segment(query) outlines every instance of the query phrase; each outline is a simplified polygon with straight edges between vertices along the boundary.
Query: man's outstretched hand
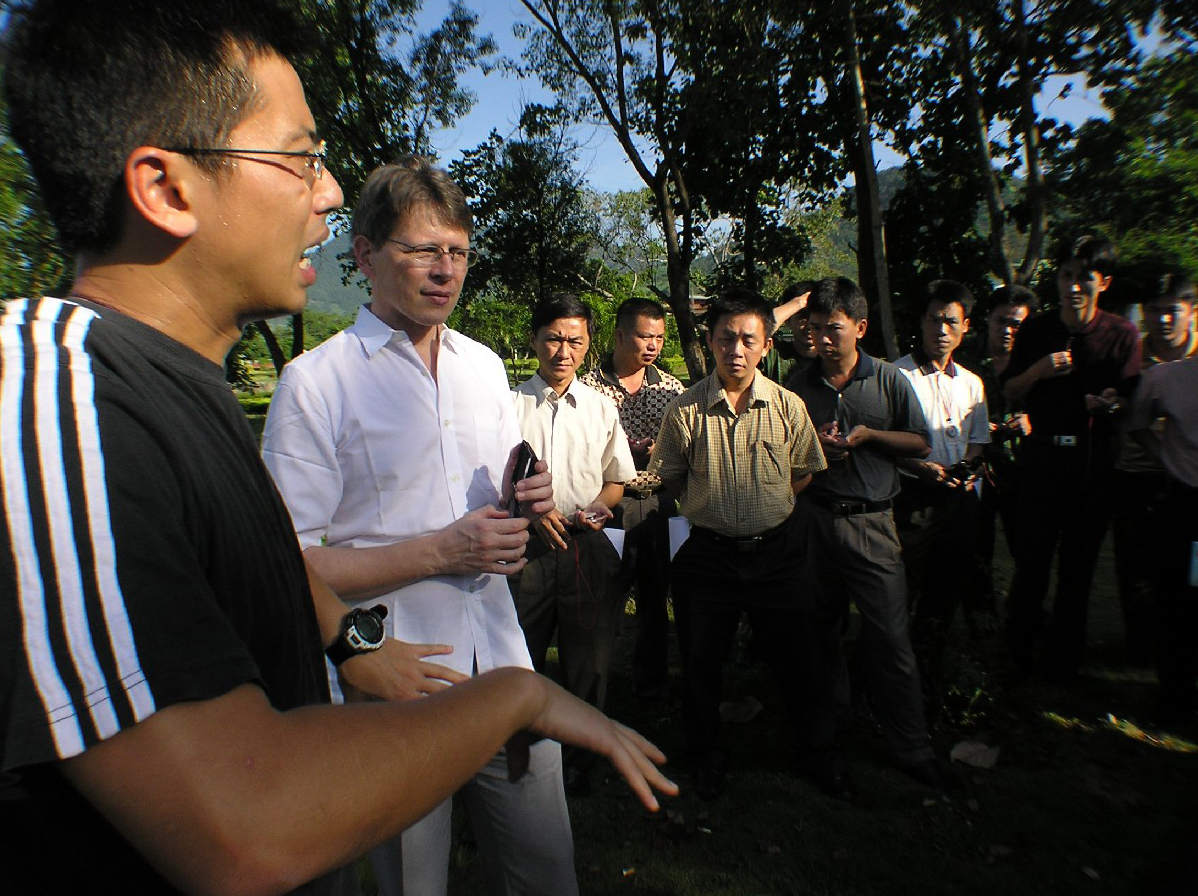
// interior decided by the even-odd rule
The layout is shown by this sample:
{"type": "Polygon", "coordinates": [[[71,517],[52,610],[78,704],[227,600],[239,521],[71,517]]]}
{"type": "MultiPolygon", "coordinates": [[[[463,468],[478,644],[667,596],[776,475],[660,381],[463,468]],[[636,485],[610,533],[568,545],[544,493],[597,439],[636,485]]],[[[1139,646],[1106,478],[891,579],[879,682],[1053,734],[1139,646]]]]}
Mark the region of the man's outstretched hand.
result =
{"type": "MultiPolygon", "coordinates": [[[[516,781],[528,767],[528,746],[543,737],[590,750],[606,757],[626,781],[645,807],[651,811],[660,809],[654,790],[672,797],[678,793],[677,785],[665,777],[657,767],[667,759],[658,748],[635,731],[610,719],[593,707],[567,692],[544,677],[524,670],[517,671],[533,677],[533,721],[507,742],[509,778],[516,781]]],[[[500,674],[509,674],[518,670],[499,670],[500,674]]]]}

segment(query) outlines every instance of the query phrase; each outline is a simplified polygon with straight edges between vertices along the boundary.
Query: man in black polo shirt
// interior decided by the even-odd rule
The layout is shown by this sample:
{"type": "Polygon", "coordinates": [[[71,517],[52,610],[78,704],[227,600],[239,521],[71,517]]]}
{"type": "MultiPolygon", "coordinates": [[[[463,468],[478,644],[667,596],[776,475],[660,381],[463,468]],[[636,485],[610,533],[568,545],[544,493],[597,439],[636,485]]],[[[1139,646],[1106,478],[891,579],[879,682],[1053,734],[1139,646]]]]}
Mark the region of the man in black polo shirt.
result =
{"type": "Polygon", "coordinates": [[[1109,288],[1115,263],[1115,248],[1103,237],[1085,236],[1063,244],[1057,255],[1057,285],[1060,308],[1037,315],[1019,329],[1003,379],[1006,398],[1021,403],[1031,421],[1031,435],[1019,460],[1023,473],[1016,515],[1019,547],[1007,614],[1008,636],[1014,675],[1023,676],[1032,670],[1034,646],[1042,635],[1044,602],[1054,555],[1059,547],[1058,590],[1042,654],[1043,671],[1051,678],[1062,679],[1076,675],[1084,650],[1087,605],[1095,564],[1111,513],[1115,420],[1121,406],[1117,395],[1126,395],[1140,369],[1141,353],[1138,332],[1130,322],[1097,308],[1100,295],[1109,288]]]}
{"type": "MultiPolygon", "coordinates": [[[[900,488],[895,459],[928,455],[926,420],[910,382],[893,364],[870,357],[857,348],[866,330],[867,302],[860,288],[847,278],[820,280],[809,300],[809,323],[820,360],[786,384],[803,399],[818,430],[829,468],[817,474],[795,512],[805,555],[809,620],[818,629],[829,689],[841,666],[840,628],[849,597],[855,601],[862,618],[860,645],[888,746],[900,768],[919,782],[939,788],[945,785],[927,740],[919,674],[908,634],[906,579],[891,505],[900,488]]],[[[833,701],[824,698],[820,723],[810,734],[809,752],[815,757],[829,749],[834,726],[833,701]]]]}

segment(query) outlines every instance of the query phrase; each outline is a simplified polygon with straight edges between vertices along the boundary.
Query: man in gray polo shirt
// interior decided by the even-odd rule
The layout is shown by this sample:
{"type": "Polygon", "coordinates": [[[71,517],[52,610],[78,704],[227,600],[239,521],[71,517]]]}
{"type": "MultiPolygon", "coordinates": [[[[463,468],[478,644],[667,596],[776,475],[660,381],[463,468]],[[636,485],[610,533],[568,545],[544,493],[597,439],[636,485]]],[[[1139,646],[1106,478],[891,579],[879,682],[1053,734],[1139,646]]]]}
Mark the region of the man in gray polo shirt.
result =
{"type": "MultiPolygon", "coordinates": [[[[862,618],[860,641],[875,704],[890,750],[901,770],[919,782],[941,790],[946,785],[927,740],[919,675],[908,635],[906,579],[891,505],[900,488],[895,459],[928,455],[927,424],[911,384],[895,366],[859,351],[857,343],[867,328],[867,302],[859,286],[845,278],[820,280],[809,300],[809,323],[820,360],[787,383],[806,403],[830,466],[817,475],[796,508],[796,520],[805,549],[808,608],[819,637],[829,687],[841,668],[840,626],[850,597],[855,601],[862,618]]],[[[807,748],[813,755],[829,748],[834,727],[834,708],[831,700],[823,700],[824,712],[807,748]]]]}

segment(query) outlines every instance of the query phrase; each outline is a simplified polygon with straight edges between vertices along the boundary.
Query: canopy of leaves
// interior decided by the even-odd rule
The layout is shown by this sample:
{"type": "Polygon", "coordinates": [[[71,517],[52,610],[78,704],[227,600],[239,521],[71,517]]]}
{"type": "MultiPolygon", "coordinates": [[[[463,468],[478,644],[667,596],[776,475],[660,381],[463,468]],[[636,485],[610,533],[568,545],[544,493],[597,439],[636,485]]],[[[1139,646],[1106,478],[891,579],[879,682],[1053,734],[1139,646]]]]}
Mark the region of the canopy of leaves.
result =
{"type": "Polygon", "coordinates": [[[1057,159],[1052,180],[1061,200],[1056,217],[1062,227],[1086,226],[1102,229],[1118,240],[1124,260],[1151,260],[1179,264],[1198,275],[1198,59],[1190,49],[1183,48],[1163,57],[1150,60],[1141,70],[1105,91],[1104,100],[1113,113],[1110,121],[1090,120],[1078,130],[1075,140],[1057,159]]]}
{"type": "Polygon", "coordinates": [[[524,109],[517,132],[506,139],[493,130],[487,140],[450,166],[450,172],[469,197],[478,225],[473,243],[482,253],[467,279],[468,297],[490,292],[530,305],[556,290],[577,290],[588,282],[585,275],[597,225],[586,199],[582,178],[573,165],[577,149],[568,136],[568,126],[561,109],[533,105],[524,109]]]}
{"type": "Polygon", "coordinates": [[[54,229],[42,205],[36,186],[20,151],[8,135],[0,106],[0,298],[63,293],[68,285],[72,270],[67,258],[59,250],[54,229]]]}
{"type": "Polygon", "coordinates": [[[491,37],[476,35],[477,16],[455,1],[448,16],[432,33],[419,33],[415,19],[422,0],[301,0],[299,9],[312,30],[317,51],[299,65],[310,106],[329,145],[330,163],[345,192],[347,204],[352,206],[366,175],[374,168],[409,152],[429,153],[434,130],[450,126],[473,106],[476,97],[458,82],[461,74],[485,62],[496,50],[491,37]]]}

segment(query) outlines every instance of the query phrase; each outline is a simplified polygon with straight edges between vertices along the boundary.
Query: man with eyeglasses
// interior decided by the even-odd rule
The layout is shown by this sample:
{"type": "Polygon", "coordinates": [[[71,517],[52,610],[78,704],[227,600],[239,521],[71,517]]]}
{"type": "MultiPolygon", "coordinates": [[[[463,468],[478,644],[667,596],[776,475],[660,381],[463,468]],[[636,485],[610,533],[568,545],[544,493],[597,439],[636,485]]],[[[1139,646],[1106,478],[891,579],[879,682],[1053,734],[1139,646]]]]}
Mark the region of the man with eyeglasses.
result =
{"type": "MultiPolygon", "coordinates": [[[[524,568],[530,521],[505,511],[509,456],[521,439],[502,362],[492,351],[447,326],[475,251],[469,248],[472,217],[463,193],[444,171],[415,155],[375,170],[366,181],[352,220],[354,257],[373,289],[352,327],[287,364],[272,401],[263,437],[263,456],[290,510],[306,558],[339,595],[365,608],[382,602],[388,633],[405,641],[446,645],[441,661],[464,676],[502,666],[532,667],[506,578],[524,568]]],[[[511,784],[503,751],[462,790],[494,892],[576,893],[571,831],[563,791],[560,747],[544,740],[532,746],[530,772],[511,784]]],[[[382,894],[446,892],[451,836],[451,800],[446,800],[423,820],[370,854],[382,894]]],[[[553,509],[544,473],[523,483],[534,517],[553,509]]],[[[541,530],[554,548],[562,546],[560,530],[547,521],[541,530]]]]}
{"type": "Polygon", "coordinates": [[[420,662],[421,649],[387,638],[338,599],[303,560],[288,514],[260,460],[255,439],[223,376],[223,360],[249,321],[300,311],[315,277],[304,252],[328,238],[326,216],[344,201],[336,179],[319,168],[315,125],[298,77],[285,56],[304,29],[268,1],[39,0],[13,8],[2,47],[8,126],[33,171],[64,247],[76,256],[75,279],[66,298],[8,299],[0,314],[0,681],[0,875],[5,894],[75,893],[118,888],[133,893],[332,892],[331,872],[424,815],[478,769],[508,738],[525,731],[588,745],[613,757],[648,805],[651,747],[526,669],[499,669],[424,700],[330,708],[321,652],[374,647],[341,663],[342,679],[377,696],[390,696],[407,681],[458,679],[457,672],[420,662]]]}

